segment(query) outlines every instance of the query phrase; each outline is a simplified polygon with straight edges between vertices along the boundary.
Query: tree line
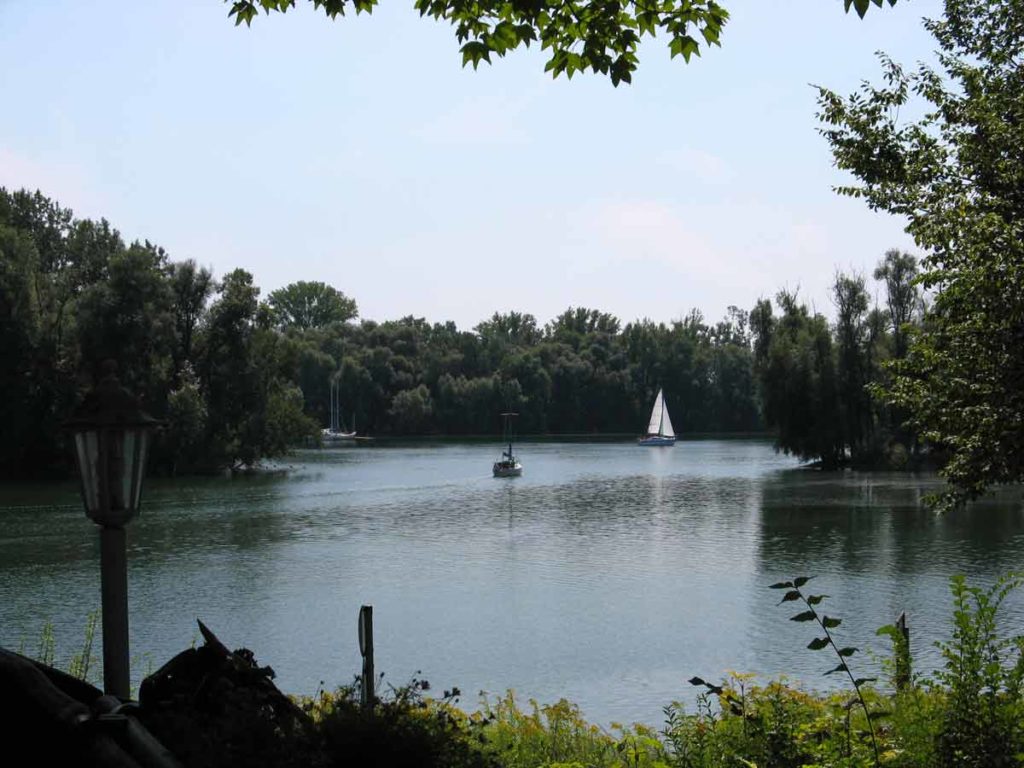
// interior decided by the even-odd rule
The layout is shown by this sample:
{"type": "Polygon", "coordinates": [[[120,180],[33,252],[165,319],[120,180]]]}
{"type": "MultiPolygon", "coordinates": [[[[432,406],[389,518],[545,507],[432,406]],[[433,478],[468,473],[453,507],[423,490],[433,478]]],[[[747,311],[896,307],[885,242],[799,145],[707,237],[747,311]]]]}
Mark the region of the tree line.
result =
{"type": "Polygon", "coordinates": [[[777,431],[780,449],[832,466],[846,459],[876,460],[897,440],[913,445],[890,411],[871,398],[867,387],[885,382],[884,361],[905,354],[905,326],[920,311],[912,256],[891,252],[875,274],[886,284],[887,306],[870,308],[864,277],[838,275],[834,291],[838,318],[833,326],[785,291],[777,296],[778,316],[769,300],[760,300],[751,313],[732,306],[721,321],[709,324],[697,310],[669,324],[645,319],[627,323],[599,310],[571,307],[544,326],[526,312],[496,313],[470,331],[410,316],[385,322],[358,319],[357,303],[337,289],[318,282],[297,282],[261,297],[251,274],[239,268],[218,279],[191,261],[173,261],[163,249],[147,241],[127,244],[107,221],[82,219],[39,192],[0,190],[0,385],[5,393],[0,409],[6,439],[0,443],[0,467],[5,476],[24,476],[67,466],[61,426],[109,358],[120,362],[120,379],[165,425],[154,446],[153,461],[158,472],[179,473],[247,466],[313,440],[328,422],[330,382],[338,384],[344,419],[362,433],[378,435],[488,435],[500,431],[500,411],[517,410],[521,433],[561,434],[641,433],[657,390],[664,386],[669,410],[683,433],[777,431]]]}
{"type": "Polygon", "coordinates": [[[881,286],[882,303],[872,302],[864,275],[836,273],[831,292],[836,318],[831,325],[823,315],[811,312],[793,291],[779,291],[774,308],[770,300],[759,300],[749,316],[754,338],[754,363],[763,418],[776,430],[778,447],[805,460],[817,460],[827,469],[849,462],[857,466],[887,466],[900,468],[919,458],[921,444],[906,424],[908,415],[903,409],[885,404],[884,395],[891,383],[891,372],[907,354],[907,336],[921,326],[926,306],[916,282],[918,267],[916,257],[892,248],[872,273],[881,286]]]}

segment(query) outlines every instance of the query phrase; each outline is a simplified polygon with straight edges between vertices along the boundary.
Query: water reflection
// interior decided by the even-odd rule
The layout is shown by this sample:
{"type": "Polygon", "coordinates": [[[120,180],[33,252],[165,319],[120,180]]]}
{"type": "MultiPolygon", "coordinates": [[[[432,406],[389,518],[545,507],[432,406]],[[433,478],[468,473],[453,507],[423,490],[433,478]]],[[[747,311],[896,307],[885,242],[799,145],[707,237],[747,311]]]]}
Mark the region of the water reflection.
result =
{"type": "Polygon", "coordinates": [[[924,497],[942,486],[936,477],[892,474],[826,473],[798,470],[779,473],[762,484],[760,525],[762,530],[760,555],[766,570],[786,570],[811,560],[828,562],[844,572],[880,572],[891,576],[927,572],[951,573],[958,569],[967,572],[994,573],[1013,568],[1020,558],[1019,542],[1024,533],[1024,507],[1020,490],[1007,489],[972,505],[969,509],[938,515],[925,506],[924,497]]]}
{"type": "MultiPolygon", "coordinates": [[[[926,508],[923,497],[941,487],[936,476],[845,472],[829,473],[797,470],[780,472],[764,480],[760,505],[759,570],[764,573],[764,583],[797,575],[816,575],[812,586],[830,595],[828,610],[844,618],[843,632],[852,644],[877,648],[878,653],[888,653],[884,643],[873,641],[875,629],[907,610],[912,628],[912,647],[920,670],[931,670],[940,663],[933,643],[948,636],[950,609],[948,579],[952,574],[968,574],[974,584],[987,585],[1019,566],[1024,549],[1024,509],[1020,489],[1007,489],[964,510],[941,515],[926,508]]],[[[773,616],[757,614],[756,631],[767,636],[774,630],[779,642],[773,672],[801,664],[803,633],[780,622],[782,608],[773,616]]],[[[1018,595],[1008,601],[1004,621],[1007,628],[1019,627],[1024,613],[1024,596],[1018,595]]]]}

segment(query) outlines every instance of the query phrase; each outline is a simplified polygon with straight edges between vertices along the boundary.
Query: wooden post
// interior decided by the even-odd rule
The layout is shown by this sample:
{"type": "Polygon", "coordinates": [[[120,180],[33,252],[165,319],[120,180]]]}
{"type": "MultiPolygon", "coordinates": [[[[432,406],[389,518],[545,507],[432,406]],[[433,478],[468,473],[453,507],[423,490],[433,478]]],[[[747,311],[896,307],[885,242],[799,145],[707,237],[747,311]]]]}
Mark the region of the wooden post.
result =
{"type": "Polygon", "coordinates": [[[368,712],[372,709],[375,700],[374,691],[374,662],[373,637],[372,606],[364,605],[360,608],[358,625],[360,650],[363,657],[360,697],[360,702],[364,712],[368,712]]]}
{"type": "Polygon", "coordinates": [[[910,686],[911,678],[911,658],[909,641],[910,632],[905,611],[900,614],[896,622],[896,627],[902,637],[897,646],[897,651],[895,661],[895,683],[898,691],[905,690],[910,686]]]}

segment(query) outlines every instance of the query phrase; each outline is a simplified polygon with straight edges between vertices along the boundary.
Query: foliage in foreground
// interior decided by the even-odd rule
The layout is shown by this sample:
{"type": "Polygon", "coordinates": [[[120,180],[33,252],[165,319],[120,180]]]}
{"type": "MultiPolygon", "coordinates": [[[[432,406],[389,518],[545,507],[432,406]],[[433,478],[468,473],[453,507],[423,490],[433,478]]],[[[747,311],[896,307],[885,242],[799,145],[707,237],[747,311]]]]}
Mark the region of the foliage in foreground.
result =
{"type": "Polygon", "coordinates": [[[372,711],[368,712],[359,705],[357,684],[343,687],[332,693],[322,691],[312,698],[301,701],[303,708],[310,713],[314,727],[316,743],[325,765],[374,765],[416,768],[499,768],[500,764],[484,748],[478,722],[453,705],[459,691],[445,692],[441,699],[428,699],[422,694],[430,688],[425,680],[414,679],[409,685],[391,690],[390,694],[378,699],[372,711]]]}
{"type": "MultiPolygon", "coordinates": [[[[728,12],[714,0],[639,0],[588,2],[566,2],[554,0],[521,3],[497,0],[416,0],[414,5],[421,15],[447,21],[455,28],[464,66],[470,62],[475,69],[481,60],[490,63],[492,53],[500,57],[517,48],[538,41],[542,49],[552,51],[545,68],[555,77],[564,72],[570,79],[575,72],[588,70],[608,76],[614,85],[630,81],[638,63],[637,46],[643,35],[667,34],[671,58],[681,54],[687,62],[700,51],[699,33],[706,45],[718,45],[722,29],[728,18],[728,12]]],[[[231,3],[230,14],[237,24],[250,24],[260,10],[284,12],[295,6],[295,0],[223,0],[231,3]]],[[[347,9],[370,14],[378,0],[312,0],[314,8],[321,9],[331,18],[344,15],[347,9]]],[[[853,7],[862,18],[872,4],[881,7],[885,0],[844,0],[845,10],[853,7]]],[[[897,0],[887,0],[890,6],[897,0]]]]}

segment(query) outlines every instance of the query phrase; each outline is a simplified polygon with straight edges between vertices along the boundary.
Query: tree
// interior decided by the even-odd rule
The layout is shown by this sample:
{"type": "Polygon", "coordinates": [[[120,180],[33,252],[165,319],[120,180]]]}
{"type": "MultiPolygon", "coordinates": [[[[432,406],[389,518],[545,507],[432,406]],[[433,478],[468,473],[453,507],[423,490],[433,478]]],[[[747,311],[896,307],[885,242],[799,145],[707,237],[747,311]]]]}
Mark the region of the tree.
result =
{"type": "Polygon", "coordinates": [[[345,322],[358,316],[358,309],[355,301],[336,289],[321,282],[298,281],[269,293],[268,300],[276,321],[282,328],[296,328],[300,329],[321,328],[334,323],[345,322]]]}
{"type": "Polygon", "coordinates": [[[581,349],[585,339],[589,336],[599,334],[606,337],[618,334],[620,327],[620,321],[615,316],[592,309],[581,307],[570,307],[548,324],[545,330],[547,336],[556,341],[570,345],[576,350],[581,349]]]}
{"type": "Polygon", "coordinates": [[[201,458],[205,454],[203,439],[206,432],[207,413],[205,404],[191,368],[186,364],[179,375],[180,385],[168,394],[167,427],[163,437],[168,457],[169,471],[172,475],[202,466],[201,458]]]}
{"type": "Polygon", "coordinates": [[[253,283],[252,275],[244,270],[237,269],[224,277],[217,291],[219,296],[210,308],[201,338],[197,340],[199,365],[198,370],[207,407],[207,441],[208,463],[215,465],[252,464],[260,454],[246,437],[246,424],[253,415],[258,413],[259,399],[256,367],[266,362],[253,359],[252,346],[259,290],[253,283]]]}
{"type": "Polygon", "coordinates": [[[911,321],[920,304],[919,292],[915,281],[918,273],[916,258],[908,253],[902,253],[897,249],[891,249],[886,252],[884,260],[878,264],[873,274],[875,279],[884,281],[886,288],[886,298],[894,341],[894,354],[897,359],[905,358],[907,347],[907,326],[911,321]]]}
{"type": "Polygon", "coordinates": [[[884,86],[866,85],[846,99],[822,87],[819,92],[820,120],[838,166],[851,172],[860,183],[838,188],[840,193],[864,199],[871,208],[904,216],[917,245],[925,251],[921,284],[937,292],[921,329],[911,336],[905,358],[896,363],[888,399],[909,412],[911,422],[927,440],[952,452],[942,472],[953,486],[942,498],[948,504],[976,498],[994,484],[1024,481],[1024,65],[1024,3],[989,0],[946,0],[944,18],[924,22],[939,45],[939,70],[923,65],[910,74],[882,54],[884,86]],[[899,116],[913,95],[925,101],[924,116],[915,122],[899,123],[899,116]]]}
{"type": "Polygon", "coordinates": [[[389,412],[399,429],[406,433],[416,433],[422,431],[433,411],[433,406],[430,394],[425,385],[420,384],[417,388],[400,391],[393,399],[389,412]]]}
{"type": "Polygon", "coordinates": [[[760,385],[763,414],[766,424],[777,430],[777,449],[805,460],[818,459],[825,469],[838,467],[845,452],[835,371],[834,354],[827,322],[820,314],[811,315],[805,305],[799,304],[794,293],[779,291],[777,301],[784,314],[775,318],[769,300],[760,300],[751,315],[751,323],[755,338],[755,369],[760,385]]]}
{"type": "Polygon", "coordinates": [[[100,368],[108,358],[120,362],[118,375],[123,385],[139,397],[149,409],[161,411],[168,388],[176,341],[174,325],[174,296],[168,280],[168,261],[164,250],[147,242],[136,243],[110,256],[104,279],[83,287],[75,307],[77,345],[84,367],[92,371],[94,380],[98,380],[100,368]]]}
{"type": "Polygon", "coordinates": [[[38,414],[33,392],[36,388],[35,366],[40,324],[39,311],[32,289],[37,267],[37,253],[28,234],[8,226],[0,219],[0,390],[5,394],[0,401],[0,421],[4,426],[4,433],[12,438],[0,441],[0,476],[17,473],[27,447],[21,436],[29,437],[38,429],[38,414]]]}
{"type": "Polygon", "coordinates": [[[497,367],[505,356],[513,351],[513,347],[529,347],[538,343],[542,335],[535,318],[532,314],[512,311],[508,313],[494,313],[491,318],[478,324],[474,329],[480,339],[484,354],[491,368],[497,367]]]}
{"type": "Polygon", "coordinates": [[[873,430],[873,422],[869,397],[866,387],[869,381],[867,354],[867,325],[868,299],[863,276],[837,274],[833,286],[833,300],[836,307],[836,334],[838,386],[841,396],[844,439],[854,457],[863,452],[873,430]]]}
{"type": "Polygon", "coordinates": [[[193,341],[197,325],[205,310],[207,301],[213,290],[213,281],[211,272],[205,268],[198,268],[193,260],[172,264],[170,270],[170,277],[174,298],[174,315],[175,329],[178,335],[178,353],[175,358],[174,380],[176,380],[183,365],[192,358],[193,341]]]}
{"type": "Polygon", "coordinates": [[[748,313],[730,305],[727,319],[717,323],[711,334],[711,374],[710,378],[711,402],[710,415],[717,428],[732,431],[753,431],[761,427],[755,395],[753,362],[748,327],[750,321],[748,313]]]}
{"type": "MultiPolygon", "coordinates": [[[[699,35],[707,46],[717,45],[729,13],[714,0],[556,0],[517,1],[513,0],[415,0],[414,6],[422,15],[449,22],[455,28],[464,66],[471,63],[475,69],[482,60],[490,63],[492,54],[502,57],[511,50],[539,41],[542,49],[552,51],[545,68],[556,77],[563,72],[569,77],[588,70],[608,76],[614,85],[630,81],[638,63],[637,48],[643,34],[653,37],[659,32],[668,35],[671,58],[681,55],[687,63],[694,54],[700,55],[699,35]]],[[[229,14],[237,24],[251,24],[260,9],[283,13],[296,6],[295,0],[223,0],[232,4],[229,14]]],[[[371,13],[378,0],[312,0],[313,6],[333,19],[352,8],[357,13],[371,13]]],[[[847,13],[852,6],[862,18],[872,3],[895,5],[896,0],[843,0],[847,13]]]]}

